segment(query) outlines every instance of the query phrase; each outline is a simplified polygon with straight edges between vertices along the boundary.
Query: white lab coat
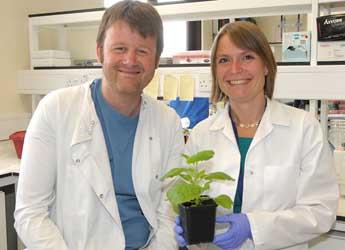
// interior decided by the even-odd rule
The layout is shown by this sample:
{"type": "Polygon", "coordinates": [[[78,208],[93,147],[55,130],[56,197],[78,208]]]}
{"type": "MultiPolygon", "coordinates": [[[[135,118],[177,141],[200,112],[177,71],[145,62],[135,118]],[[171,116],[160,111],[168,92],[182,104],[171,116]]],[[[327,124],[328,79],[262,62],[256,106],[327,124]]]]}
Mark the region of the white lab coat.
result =
{"type": "MultiPolygon", "coordinates": [[[[254,241],[247,240],[241,249],[291,249],[295,250],[308,249],[308,241],[330,229],[335,220],[339,194],[331,152],[327,141],[324,137],[319,123],[310,113],[273,101],[268,100],[266,110],[248,151],[245,163],[242,211],[248,215],[254,241]]],[[[224,171],[237,180],[239,175],[240,155],[230,119],[228,115],[228,105],[225,109],[198,124],[193,130],[187,144],[188,152],[193,153],[200,150],[211,149],[215,150],[215,157],[210,161],[208,171],[224,171]]],[[[212,195],[227,193],[234,199],[237,181],[212,184],[212,195]]],[[[209,245],[203,245],[202,249],[211,249],[216,247],[209,245]]],[[[224,209],[218,208],[218,213],[230,213],[224,209]]]]}
{"type": "MultiPolygon", "coordinates": [[[[119,250],[125,248],[124,236],[116,201],[107,151],[101,124],[96,114],[91,95],[89,84],[78,86],[53,92],[47,95],[40,103],[32,118],[26,135],[18,185],[15,215],[15,228],[29,250],[66,250],[119,250]]],[[[134,188],[143,213],[152,227],[150,238],[157,245],[167,248],[174,244],[171,222],[164,226],[164,219],[157,218],[157,211],[162,195],[162,184],[159,179],[170,167],[178,166],[181,159],[180,155],[184,146],[183,136],[179,118],[175,112],[164,104],[143,95],[139,119],[134,144],[132,166],[134,188]],[[165,234],[164,227],[169,235],[162,239],[154,236],[158,230],[163,238],[165,234]]]]}

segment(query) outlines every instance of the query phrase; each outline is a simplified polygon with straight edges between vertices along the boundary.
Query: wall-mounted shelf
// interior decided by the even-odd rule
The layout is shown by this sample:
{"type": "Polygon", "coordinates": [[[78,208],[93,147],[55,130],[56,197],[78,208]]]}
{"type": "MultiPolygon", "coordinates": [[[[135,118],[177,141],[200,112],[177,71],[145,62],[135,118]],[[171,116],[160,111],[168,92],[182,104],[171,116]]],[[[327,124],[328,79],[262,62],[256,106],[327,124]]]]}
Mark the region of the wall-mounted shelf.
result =
{"type": "MultiPolygon", "coordinates": [[[[281,15],[296,14],[311,13],[312,9],[312,0],[291,0],[287,1],[281,0],[270,0],[260,1],[244,0],[240,1],[228,0],[214,0],[216,1],[193,2],[187,3],[160,5],[155,6],[155,7],[164,20],[201,20],[219,18],[217,19],[253,16],[262,16],[281,15]]],[[[92,9],[89,11],[74,11],[47,13],[41,14],[30,15],[30,26],[53,25],[74,24],[86,22],[99,22],[104,12],[104,9],[92,9]]]]}
{"type": "MultiPolygon", "coordinates": [[[[345,99],[345,86],[344,82],[345,76],[345,65],[337,66],[278,66],[278,70],[276,83],[274,97],[280,99],[310,99],[321,100],[336,99],[341,100],[345,99]]],[[[34,70],[20,71],[18,75],[18,92],[24,94],[45,94],[52,90],[65,87],[81,84],[92,79],[103,76],[101,68],[93,69],[78,69],[40,70],[34,70]]],[[[197,67],[162,67],[158,69],[158,73],[162,75],[169,74],[210,74],[210,67],[197,67]]]]}
{"type": "Polygon", "coordinates": [[[197,20],[214,19],[216,16],[218,19],[225,18],[246,17],[253,16],[263,16],[297,14],[310,13],[312,8],[312,0],[288,0],[290,1],[278,0],[252,1],[252,0],[233,1],[227,0],[217,0],[210,2],[206,2],[184,3],[172,5],[164,5],[156,7],[159,13],[160,13],[164,20],[197,20]]]}
{"type": "Polygon", "coordinates": [[[344,2],[344,0],[319,0],[320,5],[321,4],[330,3],[337,3],[344,2]]]}
{"type": "Polygon", "coordinates": [[[320,65],[345,65],[345,61],[318,61],[317,64],[320,65]]]}
{"type": "Polygon", "coordinates": [[[312,99],[327,100],[331,99],[338,100],[345,100],[345,65],[337,66],[284,66],[278,67],[278,70],[276,84],[274,95],[275,98],[284,99],[312,99]]]}

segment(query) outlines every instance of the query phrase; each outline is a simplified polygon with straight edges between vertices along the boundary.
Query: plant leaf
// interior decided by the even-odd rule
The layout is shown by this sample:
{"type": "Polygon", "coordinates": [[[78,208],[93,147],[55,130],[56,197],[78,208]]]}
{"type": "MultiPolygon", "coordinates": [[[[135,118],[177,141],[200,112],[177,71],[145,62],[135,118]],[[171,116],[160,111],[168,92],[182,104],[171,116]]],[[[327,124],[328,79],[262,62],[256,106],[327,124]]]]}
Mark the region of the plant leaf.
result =
{"type": "Polygon", "coordinates": [[[203,178],[208,175],[205,174],[205,170],[201,170],[201,171],[197,173],[196,178],[197,180],[201,179],[205,179],[203,178]]]}
{"type": "Polygon", "coordinates": [[[177,204],[172,204],[173,211],[177,214],[179,214],[179,209],[177,204]]]}
{"type": "Polygon", "coordinates": [[[210,189],[210,181],[206,182],[202,188],[202,193],[203,193],[208,190],[210,189]]]}
{"type": "Polygon", "coordinates": [[[179,176],[187,182],[192,182],[192,177],[190,175],[186,174],[180,174],[179,176]]]}
{"type": "Polygon", "coordinates": [[[221,172],[214,172],[209,174],[203,179],[212,180],[210,181],[217,180],[229,180],[234,181],[234,179],[230,176],[225,173],[221,172]]]}
{"type": "Polygon", "coordinates": [[[182,157],[185,158],[186,162],[188,160],[189,156],[190,155],[185,154],[181,154],[182,157]]]}
{"type": "Polygon", "coordinates": [[[171,187],[167,193],[167,197],[172,204],[175,205],[181,204],[181,203],[194,200],[194,199],[198,199],[201,194],[201,189],[198,185],[192,184],[187,183],[183,181],[180,181],[175,184],[171,187]]]}
{"type": "Polygon", "coordinates": [[[187,158],[187,164],[190,164],[197,163],[201,161],[205,161],[211,159],[214,155],[214,151],[210,150],[203,150],[205,151],[201,151],[187,158]]]}
{"type": "Polygon", "coordinates": [[[174,168],[172,169],[165,174],[165,175],[160,178],[161,181],[167,178],[169,178],[177,176],[184,172],[185,172],[189,171],[185,168],[174,168]]]}
{"type": "Polygon", "coordinates": [[[220,195],[213,199],[215,200],[215,201],[218,205],[223,207],[229,209],[233,206],[233,202],[229,196],[225,195],[220,195]]]}

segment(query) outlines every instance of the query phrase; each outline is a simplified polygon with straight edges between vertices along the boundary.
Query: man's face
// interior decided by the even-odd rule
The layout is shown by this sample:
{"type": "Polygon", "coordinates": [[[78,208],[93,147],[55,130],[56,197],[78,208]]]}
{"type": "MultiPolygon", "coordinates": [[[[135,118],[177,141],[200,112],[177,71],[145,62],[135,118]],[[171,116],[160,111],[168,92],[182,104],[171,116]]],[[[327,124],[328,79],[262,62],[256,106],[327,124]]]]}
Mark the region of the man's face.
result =
{"type": "Polygon", "coordinates": [[[146,87],[153,77],[156,66],[156,41],[155,37],[142,37],[137,31],[132,29],[126,22],[119,20],[109,27],[105,34],[105,37],[103,45],[97,45],[97,55],[103,66],[103,71],[108,89],[112,91],[117,95],[123,95],[140,96],[144,88],[146,87]]]}

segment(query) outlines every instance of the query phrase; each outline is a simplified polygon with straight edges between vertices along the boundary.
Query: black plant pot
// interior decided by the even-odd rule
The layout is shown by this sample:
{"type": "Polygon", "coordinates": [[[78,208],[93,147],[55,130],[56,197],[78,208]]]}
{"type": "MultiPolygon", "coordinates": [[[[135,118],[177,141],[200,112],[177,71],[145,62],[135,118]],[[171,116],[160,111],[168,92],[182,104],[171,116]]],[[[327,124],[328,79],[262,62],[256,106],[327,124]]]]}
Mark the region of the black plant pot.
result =
{"type": "Polygon", "coordinates": [[[190,202],[186,202],[179,205],[179,211],[181,219],[181,223],[183,230],[183,235],[188,244],[190,245],[194,244],[211,242],[213,241],[215,229],[215,225],[216,209],[217,205],[213,199],[203,200],[199,206],[195,206],[190,202]]]}

